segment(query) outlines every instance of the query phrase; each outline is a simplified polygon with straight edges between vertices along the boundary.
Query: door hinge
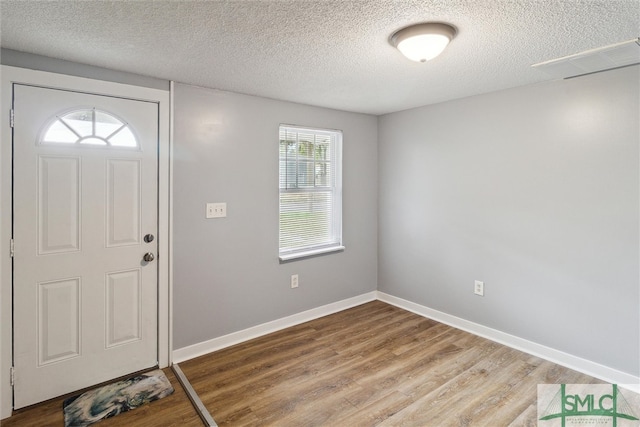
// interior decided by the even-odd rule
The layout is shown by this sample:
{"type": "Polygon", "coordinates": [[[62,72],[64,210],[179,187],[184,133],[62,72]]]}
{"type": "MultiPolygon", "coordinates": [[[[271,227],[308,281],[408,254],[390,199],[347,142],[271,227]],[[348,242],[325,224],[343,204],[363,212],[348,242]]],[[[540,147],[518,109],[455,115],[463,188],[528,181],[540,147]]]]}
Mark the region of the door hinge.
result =
{"type": "Polygon", "coordinates": [[[10,127],[12,128],[14,127],[14,123],[15,115],[14,109],[11,109],[10,112],[10,127]]]}
{"type": "Polygon", "coordinates": [[[14,257],[15,251],[14,239],[10,239],[10,257],[14,257]]]}
{"type": "Polygon", "coordinates": [[[10,384],[12,387],[15,386],[15,367],[11,367],[10,370],[10,384]]]}

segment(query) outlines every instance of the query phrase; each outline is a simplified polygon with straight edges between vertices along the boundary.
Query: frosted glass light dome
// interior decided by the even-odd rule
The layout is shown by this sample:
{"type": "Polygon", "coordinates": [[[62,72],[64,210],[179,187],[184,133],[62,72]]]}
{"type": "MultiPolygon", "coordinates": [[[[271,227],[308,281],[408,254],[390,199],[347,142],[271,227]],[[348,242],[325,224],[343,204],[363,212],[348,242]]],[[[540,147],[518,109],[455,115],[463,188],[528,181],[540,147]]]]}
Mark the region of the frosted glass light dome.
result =
{"type": "Polygon", "coordinates": [[[394,33],[390,39],[391,44],[397,48],[409,59],[418,62],[425,62],[434,58],[441,54],[447,46],[451,40],[455,37],[456,31],[452,26],[440,23],[425,23],[406,27],[394,33]]]}

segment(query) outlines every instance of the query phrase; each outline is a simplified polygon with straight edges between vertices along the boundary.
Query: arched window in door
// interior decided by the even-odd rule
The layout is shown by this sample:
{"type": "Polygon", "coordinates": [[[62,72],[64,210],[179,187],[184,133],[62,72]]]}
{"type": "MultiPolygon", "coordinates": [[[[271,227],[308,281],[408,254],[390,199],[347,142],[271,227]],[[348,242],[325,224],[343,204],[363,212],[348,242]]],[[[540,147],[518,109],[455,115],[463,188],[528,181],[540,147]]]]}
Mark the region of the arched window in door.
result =
{"type": "Polygon", "coordinates": [[[39,143],[49,145],[67,145],[104,146],[123,148],[139,148],[139,144],[133,132],[127,123],[110,113],[93,108],[83,108],[61,114],[52,119],[41,135],[39,143]]]}

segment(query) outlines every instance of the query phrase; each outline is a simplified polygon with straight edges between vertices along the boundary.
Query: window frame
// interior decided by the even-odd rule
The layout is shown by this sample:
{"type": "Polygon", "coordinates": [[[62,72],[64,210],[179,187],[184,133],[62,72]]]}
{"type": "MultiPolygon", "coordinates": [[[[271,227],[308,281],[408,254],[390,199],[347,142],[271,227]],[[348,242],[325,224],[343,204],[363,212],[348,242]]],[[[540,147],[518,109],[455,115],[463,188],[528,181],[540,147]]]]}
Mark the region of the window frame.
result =
{"type": "MultiPolygon", "coordinates": [[[[308,127],[285,124],[280,124],[278,129],[279,199],[278,233],[279,243],[279,260],[283,262],[323,254],[341,251],[345,249],[342,238],[342,154],[343,134],[341,130],[308,127]],[[282,248],[282,194],[295,194],[308,195],[325,192],[329,190],[331,202],[329,228],[330,226],[329,238],[321,243],[282,248]],[[287,163],[292,161],[287,157],[281,157],[281,137],[284,132],[296,133],[296,149],[299,142],[299,133],[314,134],[314,154],[315,152],[316,136],[330,136],[330,157],[328,161],[323,159],[322,163],[328,163],[332,173],[330,185],[317,185],[314,177],[314,186],[298,187],[298,167],[301,163],[308,162],[308,159],[301,161],[297,155],[295,160],[296,170],[296,186],[288,186],[288,180],[290,173],[287,163]],[[285,186],[281,185],[283,175],[285,179],[285,186]],[[285,163],[283,170],[283,159],[285,163]]],[[[317,164],[314,159],[314,169],[317,164]]]]}

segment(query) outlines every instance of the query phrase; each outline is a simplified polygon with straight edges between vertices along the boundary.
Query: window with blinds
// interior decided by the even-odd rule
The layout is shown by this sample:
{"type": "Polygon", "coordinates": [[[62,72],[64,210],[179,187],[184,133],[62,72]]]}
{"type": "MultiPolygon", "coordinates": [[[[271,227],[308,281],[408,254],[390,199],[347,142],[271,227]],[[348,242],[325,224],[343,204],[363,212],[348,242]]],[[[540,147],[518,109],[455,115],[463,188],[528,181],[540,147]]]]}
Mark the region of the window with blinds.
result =
{"type": "Polygon", "coordinates": [[[341,155],[342,133],[338,131],[320,130],[281,125],[279,131],[279,255],[281,260],[285,260],[345,249],[342,245],[341,222],[342,213],[341,208],[342,201],[341,188],[341,155]]]}

